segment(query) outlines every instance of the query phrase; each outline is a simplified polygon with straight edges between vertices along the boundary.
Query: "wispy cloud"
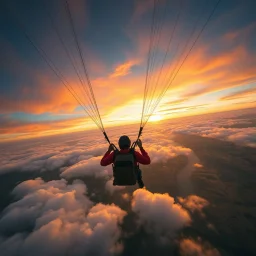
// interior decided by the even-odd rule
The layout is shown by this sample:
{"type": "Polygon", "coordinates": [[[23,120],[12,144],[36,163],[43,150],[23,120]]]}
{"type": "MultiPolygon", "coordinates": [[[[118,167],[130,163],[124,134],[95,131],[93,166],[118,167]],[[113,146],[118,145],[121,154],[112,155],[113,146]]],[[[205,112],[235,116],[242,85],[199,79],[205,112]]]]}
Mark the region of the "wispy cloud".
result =
{"type": "Polygon", "coordinates": [[[251,95],[256,94],[256,86],[255,88],[251,88],[236,92],[233,93],[226,96],[220,98],[220,100],[224,101],[227,100],[231,100],[243,98],[249,95],[251,95]]]}
{"type": "Polygon", "coordinates": [[[191,58],[186,64],[186,65],[182,71],[180,77],[176,79],[176,84],[180,87],[187,88],[187,91],[184,90],[183,97],[192,98],[190,97],[201,96],[210,93],[251,83],[256,80],[256,61],[255,56],[251,54],[249,50],[241,46],[237,47],[239,48],[233,49],[228,52],[223,56],[220,51],[217,56],[207,56],[207,52],[203,53],[200,49],[195,55],[197,56],[197,61],[194,56],[194,54],[191,58]],[[187,81],[190,85],[195,84],[202,85],[197,87],[193,86],[193,90],[189,90],[189,85],[183,87],[187,81]],[[243,65],[240,65],[242,61],[243,65]],[[236,72],[232,71],[236,69],[236,72]]]}
{"type": "Polygon", "coordinates": [[[81,127],[85,128],[85,124],[90,127],[94,127],[94,125],[90,119],[88,118],[80,117],[82,118],[72,118],[65,120],[40,121],[25,121],[13,119],[8,115],[2,115],[4,116],[0,116],[1,127],[0,128],[0,134],[22,134],[22,133],[31,135],[32,137],[32,134],[37,135],[35,134],[40,135],[47,134],[47,131],[51,131],[53,133],[60,132],[70,131],[71,129],[75,129],[81,127]]]}
{"type": "Polygon", "coordinates": [[[131,70],[132,67],[138,63],[135,61],[130,60],[128,61],[123,63],[117,66],[112,74],[109,75],[110,78],[120,77],[121,76],[125,76],[129,74],[130,74],[131,70]]]}
{"type": "MultiPolygon", "coordinates": [[[[256,79],[256,58],[253,37],[256,32],[256,22],[241,24],[240,28],[236,29],[230,25],[225,26],[220,30],[218,26],[228,17],[229,23],[233,19],[232,15],[222,14],[220,23],[219,19],[212,20],[211,27],[215,35],[202,36],[188,58],[160,104],[163,103],[160,111],[164,112],[166,107],[170,111],[184,111],[184,115],[188,115],[192,112],[212,111],[220,105],[225,105],[223,109],[229,105],[237,109],[241,106],[229,103],[228,99],[240,96],[245,98],[250,95],[248,91],[238,95],[232,94],[225,96],[226,92],[221,93],[221,91],[249,84],[256,79]],[[221,101],[216,100],[216,105],[209,104],[207,96],[218,91],[221,101]],[[172,91],[176,98],[170,97],[172,91]],[[177,104],[177,108],[171,107],[177,104]],[[190,102],[197,99],[197,102],[190,102]]],[[[122,120],[125,114],[124,109],[129,109],[131,101],[142,102],[137,105],[136,113],[140,114],[141,110],[145,80],[145,68],[150,38],[149,24],[148,20],[153,10],[153,1],[135,1],[130,19],[126,21],[127,25],[120,34],[125,33],[126,44],[120,39],[120,48],[123,54],[120,61],[117,57],[110,61],[101,51],[103,47],[95,47],[85,44],[84,49],[88,68],[99,109],[104,121],[111,123],[110,118],[122,120]],[[110,115],[119,111],[119,115],[114,117],[110,115]],[[113,67],[114,63],[118,63],[111,72],[109,67],[113,67]]],[[[5,42],[5,53],[1,65],[17,80],[10,85],[5,83],[0,95],[0,113],[23,112],[37,114],[48,113],[75,113],[78,104],[62,83],[43,65],[33,65],[33,61],[23,58],[22,54],[8,42],[5,42]]],[[[71,6],[76,18],[76,25],[81,24],[86,29],[90,29],[91,16],[85,3],[79,0],[71,6]]],[[[28,127],[18,122],[13,122],[8,132],[21,132],[23,128],[29,131],[39,131],[55,129],[54,125],[34,122],[34,127],[31,122],[28,127]]],[[[79,82],[76,76],[72,73],[65,56],[61,55],[53,60],[62,61],[60,68],[66,71],[65,76],[74,88],[79,88],[79,82]]],[[[167,41],[166,35],[170,35],[170,28],[173,21],[170,20],[168,31],[163,28],[164,34],[160,41],[164,41],[159,45],[159,51],[164,52],[167,41]]],[[[163,68],[162,73],[167,76],[177,60],[171,63],[166,61],[167,66],[163,68]]],[[[51,53],[55,51],[61,52],[49,37],[48,45],[51,53]]],[[[152,69],[152,78],[156,77],[159,70],[152,69]]],[[[134,112],[126,120],[126,122],[133,122],[134,112]]],[[[7,125],[1,129],[3,133],[8,133],[7,125]]],[[[79,120],[73,119],[78,125],[82,124],[79,120]]]]}
{"type": "Polygon", "coordinates": [[[193,110],[197,109],[204,108],[210,104],[199,104],[201,105],[187,106],[180,107],[170,108],[164,109],[157,111],[160,112],[164,112],[162,113],[166,114],[170,112],[182,110],[186,111],[189,110],[193,110]]]}

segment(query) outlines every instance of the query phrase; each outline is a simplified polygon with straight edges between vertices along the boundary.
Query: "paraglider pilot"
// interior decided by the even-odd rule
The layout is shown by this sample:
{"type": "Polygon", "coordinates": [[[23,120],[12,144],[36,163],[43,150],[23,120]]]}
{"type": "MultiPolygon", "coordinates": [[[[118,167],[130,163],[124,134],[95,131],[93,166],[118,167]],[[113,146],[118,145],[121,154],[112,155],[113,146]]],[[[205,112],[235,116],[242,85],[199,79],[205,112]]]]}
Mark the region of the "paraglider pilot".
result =
{"type": "Polygon", "coordinates": [[[144,188],[144,184],[142,180],[142,174],[139,168],[139,163],[145,165],[149,165],[151,161],[149,156],[147,152],[143,149],[142,143],[140,139],[137,140],[137,145],[139,148],[141,153],[138,152],[131,148],[131,139],[125,135],[120,137],[118,142],[120,151],[116,150],[115,149],[113,144],[110,144],[108,150],[103,157],[100,162],[101,166],[106,166],[111,164],[113,165],[114,179],[113,185],[134,185],[137,181],[140,188],[144,188]]]}

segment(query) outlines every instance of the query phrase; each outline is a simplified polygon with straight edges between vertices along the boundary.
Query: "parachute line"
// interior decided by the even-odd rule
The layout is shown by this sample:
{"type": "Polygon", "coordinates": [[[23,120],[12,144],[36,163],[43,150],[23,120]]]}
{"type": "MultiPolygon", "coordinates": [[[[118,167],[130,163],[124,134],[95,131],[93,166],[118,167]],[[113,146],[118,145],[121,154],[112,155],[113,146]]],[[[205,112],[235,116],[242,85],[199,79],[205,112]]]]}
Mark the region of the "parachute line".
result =
{"type": "Polygon", "coordinates": [[[83,72],[78,68],[78,64],[74,56],[68,47],[59,30],[53,19],[52,15],[48,11],[48,16],[52,29],[55,33],[68,59],[71,64],[74,71],[79,81],[80,82],[76,83],[80,88],[80,92],[76,91],[74,85],[67,80],[64,75],[56,65],[53,61],[53,57],[51,58],[46,52],[31,35],[27,30],[25,25],[22,19],[17,20],[19,15],[12,15],[14,20],[16,24],[24,34],[26,38],[39,54],[47,65],[66,88],[85,112],[86,115],[91,118],[91,119],[104,134],[105,131],[94,94],[92,86],[86,66],[85,62],[75,29],[74,22],[70,9],[68,1],[66,0],[65,11],[68,18],[68,22],[70,26],[74,41],[76,49],[81,61],[82,67],[83,72]],[[81,73],[84,73],[85,78],[87,83],[85,81],[81,73]]]}
{"type": "Polygon", "coordinates": [[[164,24],[167,10],[166,1],[164,1],[164,15],[161,16],[161,20],[157,19],[161,15],[160,10],[160,1],[154,0],[154,4],[153,11],[149,47],[147,61],[147,66],[144,90],[143,104],[140,128],[145,126],[168,90],[173,83],[198,40],[202,34],[216,10],[221,0],[217,1],[207,16],[205,22],[199,26],[199,23],[204,12],[205,6],[202,5],[201,13],[196,19],[192,25],[192,29],[185,40],[183,46],[181,46],[181,40],[177,40],[177,28],[179,25],[182,15],[185,16],[184,7],[184,0],[180,2],[179,10],[174,20],[174,24],[171,30],[166,49],[162,55],[162,59],[158,49],[164,24]],[[168,57],[171,58],[169,66],[167,70],[163,72],[164,67],[168,57]],[[175,50],[172,49],[175,43],[173,45],[173,41],[177,41],[175,50]],[[171,51],[172,55],[168,56],[171,51]]]}
{"type": "Polygon", "coordinates": [[[86,111],[90,112],[90,116],[96,116],[95,110],[94,110],[92,101],[88,94],[88,93],[86,90],[86,86],[84,85],[84,81],[80,74],[79,70],[76,66],[75,59],[71,52],[70,53],[57,27],[54,22],[52,17],[50,13],[48,13],[53,29],[57,36],[60,42],[64,49],[67,56],[70,61],[75,72],[79,80],[79,84],[81,89],[83,90],[80,90],[85,92],[81,95],[83,95],[85,100],[87,97],[87,99],[90,103],[88,106],[89,110],[86,111]]]}
{"type": "Polygon", "coordinates": [[[104,132],[104,129],[100,114],[98,108],[97,104],[93,91],[91,83],[89,77],[88,73],[83,56],[76,32],[75,30],[74,23],[71,11],[70,10],[69,4],[67,0],[66,1],[66,6],[70,22],[72,28],[73,34],[76,44],[81,60],[83,67],[83,68],[86,78],[90,91],[96,110],[101,126],[104,132]]]}

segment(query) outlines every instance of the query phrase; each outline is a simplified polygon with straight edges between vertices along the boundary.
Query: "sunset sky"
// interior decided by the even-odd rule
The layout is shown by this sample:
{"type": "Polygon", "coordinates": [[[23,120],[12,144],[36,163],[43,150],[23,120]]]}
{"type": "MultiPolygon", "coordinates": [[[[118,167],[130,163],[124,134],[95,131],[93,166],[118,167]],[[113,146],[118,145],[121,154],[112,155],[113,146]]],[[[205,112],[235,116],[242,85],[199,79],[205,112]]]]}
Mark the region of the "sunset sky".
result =
{"type": "MultiPolygon", "coordinates": [[[[76,51],[65,6],[65,1],[5,1],[0,8],[0,26],[1,31],[0,64],[0,138],[4,140],[44,135],[92,128],[96,128],[70,93],[47,65],[26,37],[24,31],[44,50],[75,90],[79,90],[77,77],[65,52],[53,29],[53,23],[58,28],[67,47],[72,53],[77,62],[79,56],[76,51]]],[[[255,0],[221,0],[213,16],[184,64],[155,111],[151,121],[176,117],[236,109],[256,107],[256,4],[255,0]]],[[[139,122],[141,114],[146,73],[147,60],[153,4],[153,0],[102,1],[76,0],[70,1],[70,8],[74,18],[74,23],[84,56],[86,65],[103,122],[106,127],[116,125],[139,122]]],[[[198,28],[202,27],[217,1],[191,0],[184,0],[180,20],[174,41],[177,45],[186,43],[192,24],[200,17],[198,28]]],[[[165,14],[167,18],[162,28],[163,36],[160,40],[158,55],[165,51],[170,33],[181,6],[178,0],[160,0],[155,2],[159,7],[159,17],[162,18],[163,6],[166,6],[165,14]]],[[[177,60],[172,56],[165,63],[172,65],[177,60]]],[[[167,75],[169,65],[164,65],[162,73],[167,75]]],[[[151,74],[157,76],[158,69],[154,69],[151,74]]]]}

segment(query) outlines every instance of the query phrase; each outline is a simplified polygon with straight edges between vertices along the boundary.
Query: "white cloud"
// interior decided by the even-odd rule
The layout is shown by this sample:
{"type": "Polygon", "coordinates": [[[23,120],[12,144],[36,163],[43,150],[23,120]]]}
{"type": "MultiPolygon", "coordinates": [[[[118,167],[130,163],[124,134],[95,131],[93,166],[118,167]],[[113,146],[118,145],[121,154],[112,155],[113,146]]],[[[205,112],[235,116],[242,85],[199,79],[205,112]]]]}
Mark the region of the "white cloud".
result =
{"type": "Polygon", "coordinates": [[[191,220],[188,212],[179,205],[174,202],[174,198],[166,194],[152,193],[144,189],[138,189],[133,193],[132,204],[132,210],[138,214],[139,219],[140,223],[144,225],[147,231],[156,235],[157,236],[163,236],[173,235],[176,231],[189,224],[191,220]]]}
{"type": "Polygon", "coordinates": [[[106,177],[112,174],[112,169],[111,165],[106,167],[104,167],[100,166],[100,161],[102,157],[102,156],[98,157],[94,157],[87,160],[83,160],[67,168],[61,173],[61,177],[67,178],[76,177],[92,176],[99,177],[106,177]]]}
{"type": "Polygon", "coordinates": [[[238,144],[254,147],[256,147],[256,128],[252,128],[234,129],[233,127],[232,134],[229,135],[227,139],[234,142],[238,144]]]}
{"type": "Polygon", "coordinates": [[[239,145],[247,146],[256,147],[256,127],[238,128],[228,128],[228,126],[236,124],[241,124],[241,119],[235,120],[230,120],[225,118],[217,120],[214,119],[210,120],[202,118],[201,120],[195,119],[188,123],[185,123],[181,126],[172,126],[172,132],[175,132],[189,134],[194,134],[199,135],[205,137],[209,137],[233,142],[239,145]]]}
{"type": "Polygon", "coordinates": [[[4,173],[12,171],[24,171],[28,172],[39,171],[50,171],[72,165],[77,163],[80,161],[89,159],[103,154],[108,146],[101,144],[95,136],[88,138],[80,138],[78,134],[71,134],[69,138],[70,141],[62,140],[57,136],[52,136],[50,139],[46,137],[39,142],[34,139],[33,143],[29,141],[19,141],[14,143],[6,144],[4,150],[0,150],[0,173],[4,173]]]}
{"type": "Polygon", "coordinates": [[[67,255],[108,255],[116,251],[119,252],[123,247],[118,243],[121,233],[119,225],[122,221],[126,213],[114,204],[109,205],[105,205],[101,203],[94,205],[86,196],[86,187],[82,182],[78,180],[69,185],[65,180],[59,180],[44,183],[40,178],[34,181],[27,181],[20,184],[14,189],[13,193],[19,200],[9,205],[4,211],[0,223],[1,234],[10,233],[14,235],[8,238],[2,237],[0,241],[0,247],[1,255],[9,256],[16,255],[18,251],[20,255],[67,255]],[[28,234],[23,233],[29,228],[33,228],[32,232],[28,234]]]}
{"type": "MultiPolygon", "coordinates": [[[[38,172],[58,170],[64,178],[91,176],[100,177],[112,176],[112,170],[111,166],[105,167],[104,168],[100,166],[100,162],[101,158],[106,151],[108,146],[97,132],[92,135],[84,137],[79,137],[79,134],[66,135],[68,139],[62,139],[57,136],[46,137],[39,141],[36,140],[24,142],[19,142],[7,146],[0,156],[0,173],[15,171],[38,172]]],[[[151,130],[143,141],[144,148],[145,148],[152,160],[152,163],[161,162],[165,162],[170,158],[174,157],[180,154],[189,155],[191,151],[190,149],[181,147],[174,144],[174,142],[167,138],[163,130],[156,129],[158,130],[151,130]]],[[[135,126],[131,129],[130,127],[127,131],[133,141],[137,135],[136,128],[135,126]]],[[[113,142],[117,141],[119,136],[114,133],[113,142]]]]}
{"type": "Polygon", "coordinates": [[[170,139],[166,136],[165,132],[158,128],[157,130],[152,130],[144,140],[143,138],[143,146],[149,155],[151,159],[151,163],[166,163],[168,159],[175,157],[178,155],[185,155],[189,157],[191,153],[191,149],[180,146],[175,143],[170,139]]]}
{"type": "Polygon", "coordinates": [[[172,158],[178,155],[187,155],[187,156],[191,153],[191,149],[182,147],[180,146],[175,146],[171,144],[172,142],[173,141],[169,141],[167,145],[167,143],[164,144],[168,146],[163,146],[158,144],[154,144],[148,147],[147,150],[147,151],[151,158],[151,162],[154,163],[161,162],[165,163],[168,159],[172,158]]]}

